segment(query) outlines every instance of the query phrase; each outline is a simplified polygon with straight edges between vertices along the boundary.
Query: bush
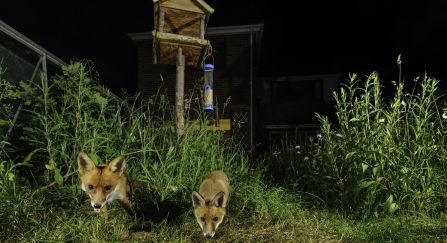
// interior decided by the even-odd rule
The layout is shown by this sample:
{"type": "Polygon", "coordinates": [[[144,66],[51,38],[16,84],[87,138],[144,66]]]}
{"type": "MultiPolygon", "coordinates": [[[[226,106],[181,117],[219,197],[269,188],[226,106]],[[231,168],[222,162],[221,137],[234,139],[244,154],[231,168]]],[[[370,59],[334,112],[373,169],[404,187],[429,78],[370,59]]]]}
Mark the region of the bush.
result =
{"type": "Polygon", "coordinates": [[[441,115],[439,106],[441,97],[437,92],[438,80],[426,76],[421,80],[414,80],[416,86],[411,93],[404,91],[404,82],[395,84],[396,90],[395,96],[388,105],[382,98],[382,87],[376,72],[368,76],[362,86],[356,75],[352,75],[340,91],[334,93],[337,111],[338,127],[334,127],[327,118],[316,114],[322,125],[320,133],[306,141],[283,141],[282,150],[278,146],[272,156],[274,162],[269,166],[282,170],[287,168],[281,183],[310,194],[332,208],[362,217],[390,215],[398,211],[403,213],[414,212],[423,212],[431,214],[439,214],[444,196],[446,167],[445,162],[446,142],[443,137],[446,132],[445,125],[445,113],[441,115]]]}

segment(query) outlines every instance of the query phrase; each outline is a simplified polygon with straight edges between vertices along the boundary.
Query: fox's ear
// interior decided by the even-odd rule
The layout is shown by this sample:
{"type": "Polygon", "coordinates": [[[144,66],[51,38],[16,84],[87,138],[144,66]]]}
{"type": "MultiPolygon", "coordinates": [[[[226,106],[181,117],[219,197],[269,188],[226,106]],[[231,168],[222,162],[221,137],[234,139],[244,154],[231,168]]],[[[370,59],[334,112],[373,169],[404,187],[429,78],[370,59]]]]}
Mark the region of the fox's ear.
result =
{"type": "Polygon", "coordinates": [[[81,174],[88,171],[91,171],[95,166],[94,162],[89,158],[87,154],[83,152],[79,152],[77,157],[77,161],[79,166],[79,171],[81,174]]]}
{"type": "Polygon", "coordinates": [[[213,201],[214,201],[214,204],[218,207],[226,207],[227,198],[226,197],[224,192],[219,192],[215,197],[213,201]]]}
{"type": "Polygon", "coordinates": [[[109,168],[111,172],[119,172],[117,173],[122,174],[124,170],[126,161],[124,156],[118,156],[118,157],[111,161],[109,164],[108,168],[109,168]]]}
{"type": "Polygon", "coordinates": [[[193,191],[192,194],[192,201],[194,208],[199,207],[204,203],[204,199],[203,198],[200,194],[195,191],[193,191]]]}

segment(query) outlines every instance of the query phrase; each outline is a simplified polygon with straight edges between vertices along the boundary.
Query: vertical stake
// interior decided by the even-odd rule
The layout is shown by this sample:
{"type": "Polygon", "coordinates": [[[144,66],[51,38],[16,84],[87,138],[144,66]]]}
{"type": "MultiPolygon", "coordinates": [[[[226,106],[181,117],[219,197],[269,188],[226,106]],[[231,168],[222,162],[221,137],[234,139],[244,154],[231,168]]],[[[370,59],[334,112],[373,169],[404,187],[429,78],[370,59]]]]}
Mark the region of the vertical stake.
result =
{"type": "Polygon", "coordinates": [[[178,53],[176,61],[176,132],[179,139],[184,133],[184,77],[185,61],[185,57],[182,53],[182,48],[178,47],[178,53]]]}

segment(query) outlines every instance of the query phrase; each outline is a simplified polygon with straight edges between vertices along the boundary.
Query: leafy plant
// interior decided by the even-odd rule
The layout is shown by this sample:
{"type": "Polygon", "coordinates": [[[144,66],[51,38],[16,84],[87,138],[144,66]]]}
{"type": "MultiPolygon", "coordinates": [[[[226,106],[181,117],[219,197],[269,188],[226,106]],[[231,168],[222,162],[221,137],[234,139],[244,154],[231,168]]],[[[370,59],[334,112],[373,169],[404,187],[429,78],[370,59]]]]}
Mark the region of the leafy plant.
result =
{"type": "Polygon", "coordinates": [[[84,150],[96,155],[105,155],[106,159],[116,155],[112,148],[120,144],[119,111],[114,103],[115,97],[108,91],[100,88],[93,64],[88,62],[74,62],[70,65],[62,68],[62,74],[52,78],[49,87],[45,82],[42,75],[40,83],[27,83],[21,82],[21,86],[24,91],[22,99],[26,100],[26,105],[23,111],[27,113],[30,118],[23,128],[25,132],[21,138],[33,148],[29,154],[38,168],[46,167],[46,181],[53,181],[62,186],[65,179],[77,171],[75,160],[76,152],[84,150]]]}
{"type": "Polygon", "coordinates": [[[16,187],[17,189],[17,168],[23,166],[31,167],[32,166],[29,162],[29,158],[27,158],[21,162],[14,162],[12,158],[10,158],[9,152],[13,151],[10,147],[10,142],[8,142],[8,136],[14,124],[14,116],[13,112],[14,108],[11,101],[15,100],[19,97],[19,93],[14,85],[3,79],[2,76],[8,69],[2,67],[3,59],[0,63],[0,100],[1,104],[0,109],[0,129],[3,135],[0,144],[0,195],[10,198],[13,198],[17,196],[16,187]]]}
{"type": "MultiPolygon", "coordinates": [[[[312,200],[348,214],[364,218],[371,217],[382,217],[399,212],[404,213],[426,213],[437,216],[442,210],[446,180],[445,153],[447,144],[443,137],[446,131],[445,126],[447,116],[441,112],[443,102],[437,88],[439,80],[427,76],[414,79],[414,87],[405,88],[404,81],[393,82],[395,89],[395,97],[389,101],[385,101],[382,96],[382,86],[378,73],[374,72],[363,81],[352,75],[338,92],[334,92],[337,112],[338,124],[331,124],[327,117],[315,114],[321,123],[320,132],[305,139],[296,134],[294,139],[281,140],[281,145],[274,147],[266,160],[273,181],[278,185],[284,185],[294,190],[300,190],[312,200]]],[[[399,68],[402,62],[399,56],[398,62],[399,68]]]]}

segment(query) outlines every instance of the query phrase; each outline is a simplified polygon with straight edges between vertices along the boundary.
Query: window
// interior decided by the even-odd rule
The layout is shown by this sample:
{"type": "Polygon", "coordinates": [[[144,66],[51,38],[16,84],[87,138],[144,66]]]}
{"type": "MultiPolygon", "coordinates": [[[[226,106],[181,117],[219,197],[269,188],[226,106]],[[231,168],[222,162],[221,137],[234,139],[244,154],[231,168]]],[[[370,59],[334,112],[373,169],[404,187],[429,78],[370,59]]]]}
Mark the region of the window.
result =
{"type": "Polygon", "coordinates": [[[300,103],[313,102],[317,102],[322,101],[323,91],[323,80],[307,80],[303,81],[284,81],[272,82],[272,103],[277,103],[296,102],[300,103]]]}

